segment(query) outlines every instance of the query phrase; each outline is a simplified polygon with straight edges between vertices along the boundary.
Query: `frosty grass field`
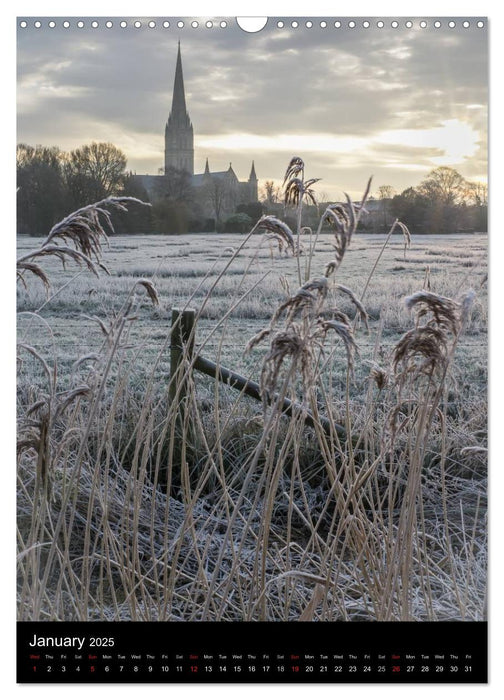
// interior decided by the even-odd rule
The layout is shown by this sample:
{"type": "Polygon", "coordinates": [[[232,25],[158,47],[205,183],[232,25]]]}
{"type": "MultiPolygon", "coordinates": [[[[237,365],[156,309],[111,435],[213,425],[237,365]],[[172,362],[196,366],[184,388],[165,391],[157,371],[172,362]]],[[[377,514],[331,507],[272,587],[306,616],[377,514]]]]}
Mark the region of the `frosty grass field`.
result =
{"type": "MultiPolygon", "coordinates": [[[[105,320],[120,310],[136,279],[147,278],[154,282],[160,298],[160,308],[153,308],[146,297],[140,304],[141,311],[131,328],[129,341],[143,346],[137,362],[149,372],[150,363],[162,346],[169,328],[172,307],[183,307],[206,275],[190,306],[197,308],[243,236],[236,234],[191,234],[177,236],[135,235],[112,237],[104,261],[111,274],[96,278],[87,271],[73,268],[63,271],[58,262],[49,259],[45,265],[56,282],[54,291],[79,275],[41,311],[41,316],[48,321],[51,331],[28,318],[19,317],[20,337],[29,326],[29,343],[48,349],[56,346],[59,361],[68,369],[79,356],[98,350],[103,339],[97,323],[86,317],[96,315],[105,320]]],[[[487,301],[485,285],[479,286],[487,272],[487,235],[415,236],[405,256],[402,237],[398,232],[385,249],[364,300],[370,319],[371,333],[358,332],[357,341],[363,361],[372,357],[378,329],[383,325],[379,345],[390,347],[410,325],[410,315],[400,300],[425,286],[426,269],[430,271],[431,290],[438,294],[455,298],[468,288],[479,288],[470,324],[458,345],[458,369],[473,401],[486,396],[487,301]]],[[[254,363],[242,353],[249,339],[267,323],[278,303],[286,294],[286,284],[293,293],[297,287],[295,258],[280,256],[276,247],[257,236],[240,253],[214,291],[198,324],[198,336],[204,338],[240,295],[262,280],[229,316],[223,341],[219,332],[205,345],[205,355],[212,359],[220,352],[221,362],[240,372],[253,371],[254,363]]],[[[383,245],[385,235],[356,234],[338,273],[337,281],[352,288],[358,296],[383,245]]],[[[28,290],[20,289],[18,311],[34,311],[46,302],[42,284],[33,281],[28,290]]],[[[318,242],[312,268],[314,274],[321,274],[332,253],[332,236],[324,233],[318,242]]],[[[18,240],[19,255],[36,247],[36,239],[21,236],[18,240]]],[[[169,352],[159,364],[160,373],[169,371],[169,352]]],[[[344,302],[343,311],[351,312],[352,304],[344,302]]],[[[367,372],[366,368],[357,363],[356,371],[367,372]]]]}
{"type": "MultiPolygon", "coordinates": [[[[485,610],[486,553],[487,235],[413,236],[409,250],[395,233],[383,250],[385,235],[355,234],[339,269],[329,280],[326,304],[351,318],[358,350],[350,373],[346,345],[335,335],[315,350],[321,370],[313,375],[309,405],[343,425],[356,439],[345,444],[303,426],[302,419],[272,418],[262,405],[194,371],[190,418],[183,427],[196,444],[180,474],[174,472],[174,410],[165,399],[170,369],[169,331],[172,307],[190,306],[200,311],[195,345],[202,355],[258,381],[271,338],[266,337],[245,354],[248,341],[268,325],[277,307],[298,289],[298,259],[279,252],[275,243],[255,234],[221,275],[245,236],[229,234],[112,236],[102,259],[111,275],[93,273],[48,257],[42,263],[52,282],[49,301],[38,278],[18,288],[18,338],[36,352],[20,350],[18,390],[20,422],[27,436],[30,417],[48,421],[47,485],[37,494],[36,476],[41,438],[19,456],[20,619],[168,619],[223,620],[484,619],[485,610]],[[477,293],[447,371],[436,385],[431,378],[402,379],[392,390],[392,354],[403,334],[426,321],[405,307],[404,298],[423,289],[457,301],[471,288],[477,293]],[[369,331],[357,317],[351,298],[338,292],[335,283],[347,286],[364,305],[369,317],[369,331]],[[141,287],[130,293],[138,278],[152,280],[160,303],[154,307],[141,287]],[[58,413],[53,408],[79,386],[82,394],[58,413]],[[422,405],[433,400],[435,412],[423,420],[422,405]],[[120,318],[128,299],[133,301],[126,320],[120,318]],[[153,485],[167,480],[173,489],[153,485]],[[112,329],[122,322],[120,338],[112,329]]],[[[332,256],[333,234],[321,234],[311,264],[311,277],[320,276],[332,256]]],[[[18,237],[19,256],[38,246],[36,238],[18,237]]]]}

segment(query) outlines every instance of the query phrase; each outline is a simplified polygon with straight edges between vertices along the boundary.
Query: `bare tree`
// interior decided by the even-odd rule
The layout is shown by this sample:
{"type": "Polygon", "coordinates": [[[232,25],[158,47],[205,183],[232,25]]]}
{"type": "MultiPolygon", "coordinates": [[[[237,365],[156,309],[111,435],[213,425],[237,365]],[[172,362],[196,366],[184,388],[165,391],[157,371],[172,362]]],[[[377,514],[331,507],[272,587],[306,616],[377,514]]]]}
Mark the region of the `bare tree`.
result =
{"type": "Polygon", "coordinates": [[[461,174],[456,170],[450,167],[442,166],[430,172],[426,178],[422,181],[418,188],[419,192],[432,201],[436,201],[446,205],[451,205],[458,204],[463,199],[467,184],[461,174]]]}
{"type": "Polygon", "coordinates": [[[123,152],[111,143],[99,143],[93,142],[71,152],[67,157],[64,168],[68,187],[76,205],[82,205],[92,201],[97,201],[120,192],[123,182],[127,160],[123,152]]]}
{"type": "Polygon", "coordinates": [[[191,179],[191,175],[186,170],[180,169],[170,166],[164,172],[164,177],[160,179],[157,187],[159,197],[180,202],[190,202],[194,196],[191,179]]]}
{"type": "Polygon", "coordinates": [[[215,218],[216,226],[221,222],[223,213],[229,206],[232,195],[229,184],[225,179],[218,177],[210,177],[204,186],[204,196],[213,213],[215,218]]]}
{"type": "Polygon", "coordinates": [[[486,206],[488,203],[488,187],[485,183],[477,182],[467,182],[466,187],[465,196],[470,204],[477,206],[486,206]]]}
{"type": "Polygon", "coordinates": [[[391,199],[396,193],[395,189],[390,185],[381,185],[378,189],[378,197],[380,200],[387,199],[391,199]]]}
{"type": "Polygon", "coordinates": [[[16,153],[17,181],[18,192],[17,197],[17,223],[19,232],[34,234],[41,233],[48,230],[63,216],[67,206],[65,186],[62,169],[62,162],[64,155],[57,147],[31,146],[24,144],[18,144],[16,153]]]}
{"type": "Polygon", "coordinates": [[[281,199],[281,187],[277,185],[271,180],[267,180],[264,185],[261,189],[261,201],[268,206],[274,204],[278,203],[281,199]]]}
{"type": "Polygon", "coordinates": [[[395,189],[390,185],[381,185],[378,189],[378,198],[382,201],[383,221],[384,226],[387,227],[389,222],[388,221],[388,208],[387,204],[393,197],[396,193],[395,189]]]}

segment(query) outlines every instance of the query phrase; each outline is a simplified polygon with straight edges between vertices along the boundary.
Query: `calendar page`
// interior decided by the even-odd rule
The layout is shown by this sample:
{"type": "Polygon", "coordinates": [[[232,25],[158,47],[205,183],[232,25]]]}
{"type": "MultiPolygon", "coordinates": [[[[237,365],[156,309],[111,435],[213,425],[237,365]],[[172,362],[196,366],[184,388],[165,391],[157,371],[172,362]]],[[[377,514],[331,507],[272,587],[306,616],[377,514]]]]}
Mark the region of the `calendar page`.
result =
{"type": "Polygon", "coordinates": [[[18,17],[17,22],[17,328],[18,332],[17,569],[17,655],[19,683],[481,683],[487,681],[487,191],[488,19],[477,17],[277,17],[261,18],[113,17],[18,17]]]}

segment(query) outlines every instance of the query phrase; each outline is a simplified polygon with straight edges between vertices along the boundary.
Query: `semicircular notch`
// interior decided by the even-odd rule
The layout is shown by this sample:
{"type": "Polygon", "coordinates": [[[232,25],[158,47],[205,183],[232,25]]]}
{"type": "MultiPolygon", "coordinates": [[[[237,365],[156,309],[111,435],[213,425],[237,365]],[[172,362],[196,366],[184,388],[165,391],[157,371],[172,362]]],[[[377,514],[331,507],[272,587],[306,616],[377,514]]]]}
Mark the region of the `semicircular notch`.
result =
{"type": "Polygon", "coordinates": [[[266,26],[268,19],[267,17],[237,17],[236,20],[240,28],[245,31],[251,33],[255,33],[260,31],[266,26]]]}

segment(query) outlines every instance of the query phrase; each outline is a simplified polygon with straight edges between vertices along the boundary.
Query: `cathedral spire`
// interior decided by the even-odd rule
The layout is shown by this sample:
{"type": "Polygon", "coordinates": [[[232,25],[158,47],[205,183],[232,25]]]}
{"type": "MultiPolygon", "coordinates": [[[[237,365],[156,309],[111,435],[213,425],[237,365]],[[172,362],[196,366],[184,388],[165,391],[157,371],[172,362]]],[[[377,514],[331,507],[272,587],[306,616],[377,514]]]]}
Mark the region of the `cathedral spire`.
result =
{"type": "Polygon", "coordinates": [[[165,130],[165,174],[171,168],[187,171],[190,175],[194,175],[194,144],[193,127],[187,111],[183,75],[180,42],[179,40],[178,47],[171,109],[165,130]]]}
{"type": "Polygon", "coordinates": [[[258,179],[256,175],[255,166],[254,161],[252,161],[251,169],[248,181],[248,186],[249,200],[252,202],[258,202],[258,179]]]}
{"type": "Polygon", "coordinates": [[[173,93],[171,115],[178,123],[182,124],[188,117],[186,105],[182,65],[180,45],[180,40],[179,40],[174,84],[173,93]]]}

